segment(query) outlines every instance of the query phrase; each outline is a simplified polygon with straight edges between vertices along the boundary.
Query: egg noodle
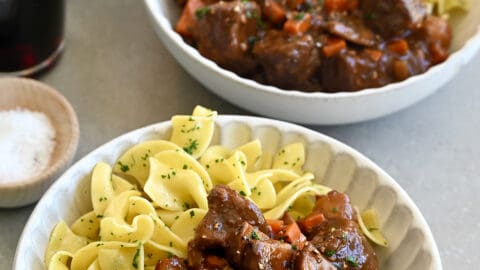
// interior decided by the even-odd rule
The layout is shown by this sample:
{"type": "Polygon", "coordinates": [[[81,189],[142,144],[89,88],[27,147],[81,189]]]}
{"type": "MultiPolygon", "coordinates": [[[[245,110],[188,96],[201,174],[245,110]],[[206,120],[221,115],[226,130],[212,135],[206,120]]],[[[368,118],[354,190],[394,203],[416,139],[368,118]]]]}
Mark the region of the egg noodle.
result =
{"type": "MultiPolygon", "coordinates": [[[[172,134],[170,140],[155,140],[142,142],[127,150],[112,167],[100,161],[94,168],[91,177],[91,198],[93,209],[76,220],[70,227],[63,220],[58,223],[51,234],[45,256],[46,267],[50,270],[70,269],[74,270],[121,269],[154,269],[158,260],[175,255],[182,258],[187,258],[187,244],[194,236],[195,229],[208,211],[207,193],[217,184],[228,185],[253,202],[260,208],[267,219],[280,219],[287,210],[294,217],[304,217],[310,213],[315,203],[315,195],[328,193],[331,189],[313,182],[314,175],[302,170],[305,159],[305,151],[303,143],[294,143],[284,146],[275,155],[263,153],[260,141],[254,140],[235,149],[228,149],[220,145],[209,146],[214,133],[216,112],[197,105],[191,116],[177,115],[172,118],[172,134]]],[[[361,222],[363,230],[367,232],[379,226],[373,211],[361,222]]],[[[376,231],[373,237],[381,246],[387,244],[382,235],[376,231]]]]}
{"type": "Polygon", "coordinates": [[[449,13],[457,9],[464,10],[462,11],[467,11],[468,9],[468,5],[467,0],[426,0],[430,13],[438,15],[444,17],[448,18],[449,17],[449,13]]]}

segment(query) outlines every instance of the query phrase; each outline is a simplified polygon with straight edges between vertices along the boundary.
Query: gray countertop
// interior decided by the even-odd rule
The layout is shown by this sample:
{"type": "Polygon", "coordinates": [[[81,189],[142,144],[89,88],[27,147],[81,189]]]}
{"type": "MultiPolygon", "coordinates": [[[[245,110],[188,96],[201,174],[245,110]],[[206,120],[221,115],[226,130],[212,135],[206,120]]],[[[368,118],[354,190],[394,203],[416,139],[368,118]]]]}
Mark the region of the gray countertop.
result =
{"type": "MultiPolygon", "coordinates": [[[[190,112],[196,104],[201,104],[225,114],[251,114],[219,98],[208,91],[183,70],[161,44],[149,22],[142,1],[132,0],[68,1],[67,11],[66,48],[58,64],[49,72],[37,78],[56,88],[67,97],[77,112],[81,129],[80,143],[75,161],[100,145],[123,133],[152,123],[168,120],[173,114],[190,112]]],[[[445,269],[477,269],[480,264],[478,253],[480,238],[480,212],[478,206],[480,202],[480,141],[480,53],[456,78],[437,93],[412,107],[388,117],[364,123],[335,127],[308,126],[313,129],[331,136],[357,149],[378,164],[397,180],[417,204],[431,227],[439,248],[445,269]]],[[[17,241],[34,205],[18,209],[0,209],[0,269],[11,269],[17,241]]]]}

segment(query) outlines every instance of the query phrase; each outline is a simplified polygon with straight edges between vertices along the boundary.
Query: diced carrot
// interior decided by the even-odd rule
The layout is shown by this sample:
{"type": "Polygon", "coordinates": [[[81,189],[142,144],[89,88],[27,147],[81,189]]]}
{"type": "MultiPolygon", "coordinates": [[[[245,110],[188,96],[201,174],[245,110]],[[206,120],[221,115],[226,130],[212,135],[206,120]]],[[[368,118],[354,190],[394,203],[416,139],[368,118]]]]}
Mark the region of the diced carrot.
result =
{"type": "Polygon", "coordinates": [[[353,10],[357,9],[359,5],[359,1],[357,0],[348,0],[347,3],[347,9],[349,10],[353,10]]]}
{"type": "Polygon", "coordinates": [[[347,0],[325,0],[324,3],[324,8],[325,8],[327,12],[341,12],[346,11],[348,7],[348,3],[347,0]]]}
{"type": "Polygon", "coordinates": [[[304,0],[287,0],[287,5],[291,10],[295,10],[296,9],[302,4],[306,1],[304,0]]]}
{"type": "Polygon", "coordinates": [[[285,212],[282,218],[283,221],[285,225],[290,225],[288,224],[296,223],[296,221],[289,212],[285,212]]]}
{"type": "Polygon", "coordinates": [[[393,62],[393,67],[395,78],[400,81],[400,80],[404,80],[408,78],[410,75],[409,69],[407,64],[406,61],[401,60],[397,60],[393,62]]]}
{"type": "Polygon", "coordinates": [[[381,58],[383,54],[382,51],[375,49],[367,49],[369,48],[365,49],[365,53],[367,53],[367,54],[373,61],[378,62],[381,58]]]}
{"type": "Polygon", "coordinates": [[[283,229],[284,221],[282,220],[269,220],[271,219],[267,220],[267,224],[271,227],[273,233],[276,234],[282,230],[283,229]]]}
{"type": "Polygon", "coordinates": [[[326,219],[322,213],[312,213],[299,222],[299,224],[302,228],[305,231],[309,232],[315,227],[325,221],[326,219]]]}
{"type": "Polygon", "coordinates": [[[182,12],[181,16],[177,22],[175,29],[177,32],[184,36],[191,37],[196,24],[196,11],[201,8],[205,6],[205,4],[201,1],[203,0],[188,0],[182,12]]]}
{"type": "Polygon", "coordinates": [[[403,55],[407,53],[409,49],[409,47],[407,41],[403,39],[399,39],[394,41],[389,44],[388,45],[389,50],[390,50],[399,54],[403,55]]]}
{"type": "Polygon", "coordinates": [[[440,44],[437,42],[429,45],[429,51],[431,55],[433,64],[438,64],[444,61],[448,58],[448,52],[446,49],[442,48],[440,44]]]}
{"type": "Polygon", "coordinates": [[[266,17],[272,22],[276,24],[284,21],[286,17],[286,13],[283,7],[274,0],[265,0],[264,8],[263,11],[266,17]]]}
{"type": "Polygon", "coordinates": [[[298,223],[294,223],[287,225],[284,232],[285,240],[291,243],[295,243],[300,242],[301,239],[303,235],[300,229],[297,224],[298,223]]]}
{"type": "Polygon", "coordinates": [[[299,13],[294,16],[286,21],[283,28],[285,31],[291,34],[301,34],[307,31],[310,26],[311,21],[311,17],[309,13],[299,13]]]}
{"type": "Polygon", "coordinates": [[[225,260],[217,256],[213,255],[208,255],[206,258],[206,263],[210,266],[215,268],[216,267],[221,267],[225,266],[226,263],[225,260]]]}
{"type": "Polygon", "coordinates": [[[347,47],[346,41],[340,38],[330,38],[327,43],[327,44],[323,46],[322,50],[324,54],[326,57],[330,57],[335,55],[345,48],[347,47]]]}

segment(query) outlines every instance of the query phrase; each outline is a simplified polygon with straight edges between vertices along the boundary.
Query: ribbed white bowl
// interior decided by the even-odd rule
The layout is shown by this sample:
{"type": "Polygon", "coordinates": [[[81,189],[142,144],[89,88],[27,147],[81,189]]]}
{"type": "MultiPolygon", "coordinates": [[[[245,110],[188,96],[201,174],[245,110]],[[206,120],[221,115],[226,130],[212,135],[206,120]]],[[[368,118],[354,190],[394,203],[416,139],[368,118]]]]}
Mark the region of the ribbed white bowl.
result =
{"type": "Polygon", "coordinates": [[[404,81],[377,88],[367,89],[356,92],[324,93],[320,92],[308,93],[292,89],[281,89],[241,77],[230,71],[220,67],[214,62],[202,56],[196,49],[184,42],[182,38],[173,28],[179,16],[180,10],[175,0],[144,0],[154,28],[164,45],[182,66],[194,77],[212,92],[234,104],[259,114],[284,120],[302,123],[329,125],[351,123],[373,119],[393,113],[412,105],[433,93],[450,80],[469,62],[480,48],[480,6],[477,0],[465,0],[470,6],[469,12],[459,17],[455,16],[451,21],[453,30],[452,55],[443,63],[433,67],[423,74],[412,77],[404,81]]]}
{"type": "MultiPolygon", "coordinates": [[[[426,221],[406,192],[386,173],[371,161],[355,150],[327,136],[299,126],[279,121],[261,118],[238,116],[220,116],[217,120],[217,126],[212,144],[219,144],[233,148],[257,138],[261,141],[265,152],[275,153],[282,145],[293,142],[303,142],[306,147],[306,160],[305,169],[315,173],[317,181],[348,194],[355,205],[362,209],[373,207],[378,211],[382,230],[391,244],[389,248],[376,248],[381,270],[442,270],[438,249],[426,221]]],[[[89,177],[92,169],[97,162],[102,161],[113,164],[124,151],[139,142],[151,139],[169,139],[171,125],[169,121],[142,128],[123,135],[100,147],[73,165],[47,192],[37,205],[24,229],[17,247],[13,270],[35,270],[44,269],[44,254],[50,233],[56,223],[63,219],[69,224],[92,207],[90,201],[90,182],[89,177]]]]}

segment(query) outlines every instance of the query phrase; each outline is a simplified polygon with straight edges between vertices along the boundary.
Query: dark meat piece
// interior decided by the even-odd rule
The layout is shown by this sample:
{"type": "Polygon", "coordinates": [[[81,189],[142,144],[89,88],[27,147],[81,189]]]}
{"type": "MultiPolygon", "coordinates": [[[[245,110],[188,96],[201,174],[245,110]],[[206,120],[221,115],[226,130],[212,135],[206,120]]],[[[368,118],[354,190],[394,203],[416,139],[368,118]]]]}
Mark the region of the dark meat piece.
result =
{"type": "Polygon", "coordinates": [[[400,35],[409,30],[418,28],[426,15],[426,8],[424,2],[420,0],[361,0],[361,10],[363,11],[366,23],[385,38],[389,38],[400,35]]]}
{"type": "Polygon", "coordinates": [[[327,29],[330,33],[343,38],[348,41],[355,44],[363,46],[374,46],[377,42],[375,34],[368,28],[367,28],[362,19],[359,15],[348,14],[344,13],[332,13],[329,18],[328,22],[326,24],[327,29]]]}
{"type": "Polygon", "coordinates": [[[335,191],[331,191],[325,197],[324,195],[318,196],[314,207],[312,211],[314,213],[322,213],[326,219],[340,219],[353,220],[355,217],[355,213],[349,198],[346,194],[335,191]]]}
{"type": "Polygon", "coordinates": [[[451,28],[448,21],[438,17],[430,16],[425,19],[419,32],[418,40],[424,39],[428,45],[428,49],[431,55],[432,60],[433,64],[437,64],[444,61],[448,56],[448,52],[452,38],[452,33],[451,28]]]}
{"type": "Polygon", "coordinates": [[[240,0],[229,2],[221,1],[217,3],[207,6],[204,13],[197,17],[197,27],[194,34],[197,44],[199,52],[204,56],[212,60],[222,67],[243,75],[251,73],[256,68],[257,64],[250,51],[250,43],[255,37],[259,28],[259,20],[261,13],[260,7],[253,1],[244,2],[240,0]]]}
{"type": "Polygon", "coordinates": [[[331,264],[328,260],[326,260],[316,248],[311,244],[307,243],[303,249],[297,252],[295,260],[295,270],[337,270],[337,268],[331,264]]]}
{"type": "Polygon", "coordinates": [[[173,257],[171,258],[165,259],[158,261],[158,263],[156,265],[155,270],[186,270],[188,269],[186,265],[183,260],[177,257],[173,257]]]}
{"type": "Polygon", "coordinates": [[[335,265],[339,266],[343,269],[351,270],[355,269],[370,270],[377,270],[378,268],[376,256],[373,249],[361,232],[358,226],[354,221],[348,220],[329,220],[328,223],[324,224],[318,229],[311,242],[323,255],[335,265]]]}
{"type": "Polygon", "coordinates": [[[322,89],[327,92],[350,91],[357,91],[363,89],[377,87],[387,84],[393,81],[389,73],[387,62],[389,61],[389,56],[383,53],[381,59],[374,59],[364,50],[348,48],[333,56],[324,58],[319,75],[323,88],[322,89]]]}
{"type": "Polygon", "coordinates": [[[309,88],[311,77],[320,65],[320,59],[318,50],[312,37],[307,34],[299,36],[295,35],[290,35],[282,31],[273,30],[269,30],[261,40],[255,44],[253,51],[265,73],[266,82],[279,87],[288,89],[295,88],[309,88]]]}
{"type": "Polygon", "coordinates": [[[309,239],[314,246],[330,261],[341,269],[354,270],[352,269],[373,270],[377,270],[378,267],[376,255],[373,249],[361,232],[356,221],[356,216],[349,199],[347,195],[334,191],[326,195],[318,196],[313,212],[320,212],[327,218],[327,222],[323,222],[316,228],[314,232],[308,235],[309,239]]]}
{"type": "MultiPolygon", "coordinates": [[[[190,241],[188,247],[189,248],[188,257],[189,265],[198,270],[204,259],[204,253],[210,250],[219,250],[227,252],[233,249],[232,246],[243,244],[232,242],[232,241],[243,227],[245,222],[256,228],[261,232],[268,237],[271,236],[271,230],[258,207],[248,200],[241,196],[235,191],[226,186],[218,185],[208,194],[209,210],[203,220],[197,227],[194,240],[190,241]]],[[[232,252],[234,257],[233,261],[237,262],[236,256],[238,256],[236,252],[232,252]]]]}
{"type": "Polygon", "coordinates": [[[232,247],[227,254],[227,258],[235,257],[239,260],[236,263],[238,269],[249,270],[256,270],[261,269],[276,270],[291,269],[295,252],[291,245],[286,243],[271,239],[261,232],[255,230],[252,226],[245,222],[239,234],[237,234],[235,239],[232,239],[232,247]]]}

